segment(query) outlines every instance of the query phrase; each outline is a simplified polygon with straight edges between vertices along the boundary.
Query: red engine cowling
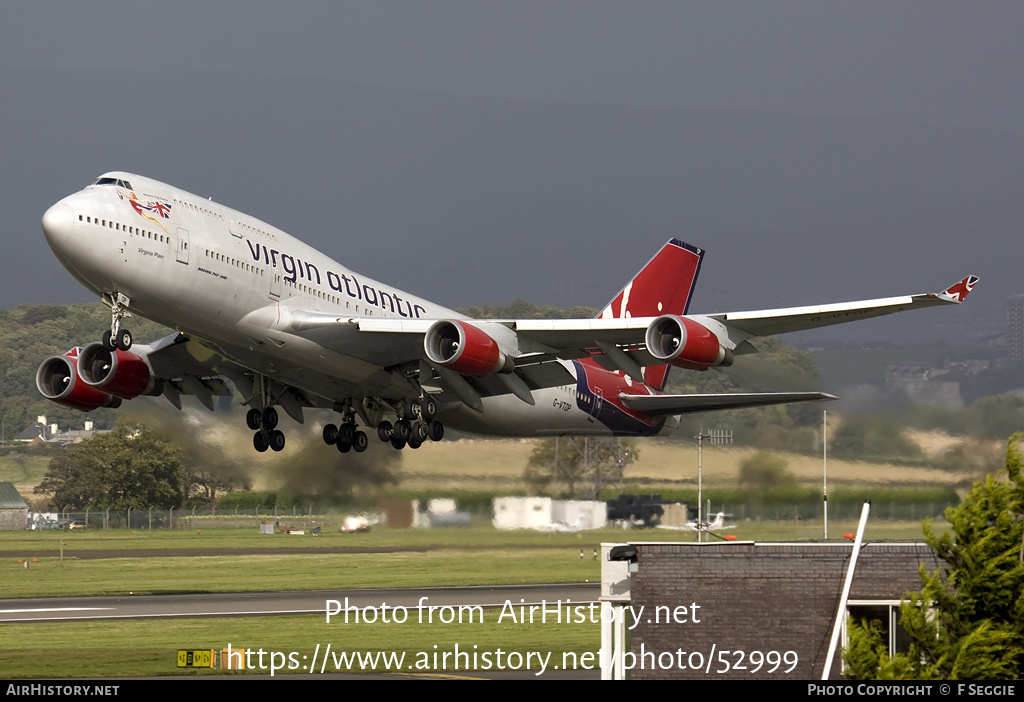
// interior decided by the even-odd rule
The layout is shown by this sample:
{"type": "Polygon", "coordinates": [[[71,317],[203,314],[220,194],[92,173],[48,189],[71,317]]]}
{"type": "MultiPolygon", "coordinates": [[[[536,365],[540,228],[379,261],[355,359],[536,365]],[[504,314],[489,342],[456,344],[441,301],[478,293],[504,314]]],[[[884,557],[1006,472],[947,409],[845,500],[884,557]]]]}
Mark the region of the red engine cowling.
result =
{"type": "Polygon", "coordinates": [[[123,399],[131,399],[140,395],[152,393],[157,381],[144,360],[135,353],[121,350],[111,351],[105,348],[103,344],[97,342],[87,346],[80,352],[77,363],[78,376],[88,385],[123,399]]]}
{"type": "Polygon", "coordinates": [[[428,358],[438,365],[468,376],[485,376],[506,369],[507,364],[512,360],[501,351],[497,342],[485,332],[470,324],[459,321],[442,320],[434,323],[428,330],[424,338],[425,351],[428,358]]]}
{"type": "Polygon", "coordinates": [[[122,403],[120,399],[87,384],[79,377],[75,363],[80,350],[76,348],[61,356],[55,356],[47,359],[38,367],[36,379],[37,388],[43,396],[59,404],[87,412],[100,407],[117,407],[122,403]]]}
{"type": "Polygon", "coordinates": [[[646,343],[648,351],[656,358],[671,365],[694,370],[705,370],[714,366],[727,366],[733,363],[733,353],[722,346],[718,337],[710,330],[697,322],[685,317],[673,315],[665,315],[656,319],[650,324],[646,333],[646,343]]]}

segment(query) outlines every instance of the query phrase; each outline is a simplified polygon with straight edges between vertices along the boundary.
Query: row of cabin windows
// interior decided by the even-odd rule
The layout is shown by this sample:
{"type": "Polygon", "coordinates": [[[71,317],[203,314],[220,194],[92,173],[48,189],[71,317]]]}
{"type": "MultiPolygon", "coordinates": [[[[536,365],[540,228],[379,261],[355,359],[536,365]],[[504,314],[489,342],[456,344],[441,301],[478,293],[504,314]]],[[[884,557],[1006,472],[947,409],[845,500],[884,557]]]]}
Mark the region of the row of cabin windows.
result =
{"type": "Polygon", "coordinates": [[[175,203],[180,206],[191,210],[195,212],[203,214],[207,216],[216,218],[223,221],[223,216],[219,213],[209,209],[196,205],[192,203],[176,199],[175,198],[175,203]]]}
{"type": "Polygon", "coordinates": [[[165,244],[170,243],[170,237],[165,235],[142,229],[129,225],[124,225],[118,222],[94,217],[86,215],[79,214],[77,219],[81,222],[96,224],[130,234],[135,235],[165,244]]]}
{"type": "Polygon", "coordinates": [[[232,258],[216,252],[206,249],[206,256],[214,260],[225,263],[255,274],[262,277],[266,272],[262,269],[240,260],[232,258]]]}
{"type": "MultiPolygon", "coordinates": [[[[224,216],[220,213],[186,201],[175,199],[175,203],[182,207],[207,216],[213,217],[224,222],[224,216]]],[[[232,232],[235,236],[241,236],[234,231],[236,227],[255,235],[259,235],[275,241],[277,237],[272,234],[242,222],[234,221],[231,226],[232,232]]]]}
{"type": "MultiPolygon", "coordinates": [[[[212,259],[261,276],[265,276],[265,271],[243,261],[206,249],[206,256],[212,259]]],[[[283,280],[284,283],[303,293],[338,305],[342,304],[341,298],[327,294],[317,288],[292,281],[283,280]]],[[[351,301],[345,300],[345,309],[352,309],[351,301]]],[[[367,310],[365,314],[372,316],[374,310],[367,310]]],[[[359,313],[359,306],[355,305],[355,312],[359,313]]]]}
{"type": "MultiPolygon", "coordinates": [[[[251,234],[262,236],[276,241],[276,237],[273,233],[268,233],[260,229],[247,224],[243,222],[235,222],[234,226],[251,234]]],[[[233,232],[232,232],[236,237],[241,235],[233,232]]]]}

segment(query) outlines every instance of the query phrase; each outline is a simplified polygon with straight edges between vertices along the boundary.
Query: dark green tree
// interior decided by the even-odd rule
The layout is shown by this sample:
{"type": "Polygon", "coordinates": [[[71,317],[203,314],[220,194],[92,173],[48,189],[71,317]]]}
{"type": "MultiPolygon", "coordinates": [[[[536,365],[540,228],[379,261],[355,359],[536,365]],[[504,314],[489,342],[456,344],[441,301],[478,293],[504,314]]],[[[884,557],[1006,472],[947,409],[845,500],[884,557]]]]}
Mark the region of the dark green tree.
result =
{"type": "Polygon", "coordinates": [[[829,446],[830,453],[836,457],[858,460],[876,460],[880,461],[901,460],[924,460],[924,454],[919,446],[904,436],[902,423],[894,414],[884,414],[859,415],[844,419],[835,433],[829,446]]]}
{"type": "Polygon", "coordinates": [[[738,478],[740,485],[748,489],[756,496],[775,488],[793,486],[796,482],[795,477],[789,469],[787,461],[780,455],[767,451],[759,451],[754,454],[745,458],[740,462],[738,478]]]}
{"type": "Polygon", "coordinates": [[[165,439],[137,424],[123,423],[111,432],[94,435],[68,453],[52,460],[45,477],[34,492],[49,495],[53,506],[59,509],[107,508],[116,510],[181,507],[189,491],[190,477],[181,460],[181,451],[165,439]]]}
{"type": "Polygon", "coordinates": [[[1024,435],[1018,433],[1009,440],[1004,470],[977,483],[959,506],[945,512],[952,530],[937,537],[928,520],[924,526],[926,541],[944,565],[930,574],[922,567],[922,590],[909,594],[900,606],[901,625],[910,637],[909,651],[891,656],[877,626],[852,621],[849,647],[845,653],[848,676],[865,679],[1019,679],[1024,671],[1024,480],[1020,444],[1024,435]]]}
{"type": "Polygon", "coordinates": [[[524,472],[524,479],[532,491],[539,493],[548,492],[553,484],[563,485],[569,498],[581,495],[594,500],[603,488],[621,482],[625,468],[636,460],[638,450],[633,441],[612,437],[558,437],[540,441],[532,452],[524,472]]]}

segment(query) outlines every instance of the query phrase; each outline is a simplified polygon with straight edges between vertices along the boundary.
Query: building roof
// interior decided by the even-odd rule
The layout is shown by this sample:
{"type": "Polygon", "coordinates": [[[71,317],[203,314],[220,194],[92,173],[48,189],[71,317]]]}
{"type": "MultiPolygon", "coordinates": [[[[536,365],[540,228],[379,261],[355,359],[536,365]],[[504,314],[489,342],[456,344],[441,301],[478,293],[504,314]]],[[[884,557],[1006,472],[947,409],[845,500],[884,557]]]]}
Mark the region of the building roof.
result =
{"type": "Polygon", "coordinates": [[[11,482],[0,482],[0,509],[28,509],[28,505],[11,482]]]}
{"type": "Polygon", "coordinates": [[[40,437],[44,440],[47,440],[48,436],[48,427],[44,424],[37,422],[30,425],[19,433],[15,439],[18,441],[30,441],[40,437]]]}

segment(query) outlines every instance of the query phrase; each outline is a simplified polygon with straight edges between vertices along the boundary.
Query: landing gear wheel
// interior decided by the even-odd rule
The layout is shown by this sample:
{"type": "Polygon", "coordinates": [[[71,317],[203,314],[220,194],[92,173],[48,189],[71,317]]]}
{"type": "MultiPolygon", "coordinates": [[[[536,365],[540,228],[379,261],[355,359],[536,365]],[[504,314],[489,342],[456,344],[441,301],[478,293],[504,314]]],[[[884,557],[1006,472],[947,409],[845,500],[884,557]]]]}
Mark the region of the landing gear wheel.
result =
{"type": "Polygon", "coordinates": [[[431,441],[436,442],[442,440],[444,433],[444,428],[441,422],[436,420],[432,420],[427,425],[427,434],[431,441]]]}
{"type": "Polygon", "coordinates": [[[101,342],[104,349],[111,352],[115,351],[116,347],[114,342],[112,332],[109,330],[105,330],[101,338],[101,342]]]}
{"type": "Polygon", "coordinates": [[[282,431],[278,430],[275,430],[270,433],[269,441],[270,447],[276,452],[283,450],[285,443],[285,437],[282,431]]]}
{"type": "Polygon", "coordinates": [[[339,430],[338,432],[338,427],[333,424],[328,424],[323,428],[323,432],[322,434],[324,442],[328,445],[334,445],[338,440],[339,430]]]}
{"type": "Polygon", "coordinates": [[[380,422],[377,428],[378,438],[383,442],[389,441],[393,435],[394,428],[391,422],[385,420],[380,422]]]}
{"type": "Polygon", "coordinates": [[[267,440],[261,431],[257,431],[254,435],[253,442],[254,447],[257,451],[262,453],[267,451],[269,447],[267,440]]]}
{"type": "Polygon", "coordinates": [[[269,430],[275,429],[278,423],[279,417],[277,410],[273,407],[266,407],[262,413],[262,426],[269,430]]]}
{"type": "Polygon", "coordinates": [[[418,444],[422,444],[427,439],[428,435],[427,426],[421,421],[417,421],[412,428],[412,435],[410,439],[410,444],[414,439],[418,444]]]}
{"type": "Polygon", "coordinates": [[[400,439],[397,435],[393,435],[390,439],[390,442],[393,448],[400,450],[405,447],[407,441],[400,439]]]}
{"type": "Polygon", "coordinates": [[[344,454],[349,452],[352,448],[352,444],[341,440],[336,443],[337,448],[339,452],[344,454]]]}
{"type": "Polygon", "coordinates": [[[338,440],[343,441],[350,444],[353,443],[353,439],[356,432],[355,425],[353,422],[344,422],[338,429],[338,440]]]}
{"type": "Polygon", "coordinates": [[[127,351],[132,347],[133,339],[131,332],[125,329],[121,329],[118,333],[115,340],[116,346],[118,350],[127,351]]]}
{"type": "Polygon", "coordinates": [[[352,448],[358,453],[364,452],[368,446],[368,439],[366,434],[361,431],[356,431],[353,438],[352,444],[352,448]]]}
{"type": "Polygon", "coordinates": [[[408,447],[411,449],[417,449],[421,446],[422,442],[415,439],[416,438],[411,438],[408,442],[408,447]]]}
{"type": "Polygon", "coordinates": [[[399,438],[403,443],[408,441],[412,433],[412,428],[410,422],[405,419],[397,421],[394,427],[394,432],[393,437],[399,438]]]}
{"type": "Polygon", "coordinates": [[[259,409],[252,408],[247,412],[246,419],[246,423],[249,429],[254,430],[260,430],[262,415],[259,409]]]}
{"type": "Polygon", "coordinates": [[[420,404],[422,418],[425,422],[429,422],[434,416],[436,414],[437,408],[436,402],[431,398],[427,396],[420,404]]]}

